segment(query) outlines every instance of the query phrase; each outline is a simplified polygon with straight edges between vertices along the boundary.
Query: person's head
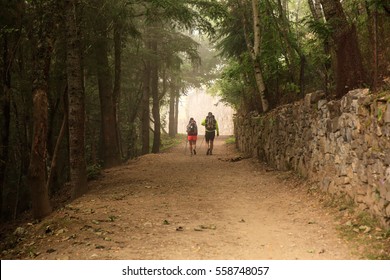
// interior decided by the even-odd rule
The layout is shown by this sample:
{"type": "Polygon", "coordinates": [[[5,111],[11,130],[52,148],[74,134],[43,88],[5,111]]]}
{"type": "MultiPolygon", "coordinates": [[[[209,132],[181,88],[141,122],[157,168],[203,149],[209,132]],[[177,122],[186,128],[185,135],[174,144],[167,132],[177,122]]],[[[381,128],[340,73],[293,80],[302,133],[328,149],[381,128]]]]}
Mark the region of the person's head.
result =
{"type": "Polygon", "coordinates": [[[209,112],[208,115],[208,117],[211,117],[213,115],[212,112],[209,112]]]}
{"type": "Polygon", "coordinates": [[[193,117],[191,117],[189,121],[190,123],[195,121],[193,117]]]}

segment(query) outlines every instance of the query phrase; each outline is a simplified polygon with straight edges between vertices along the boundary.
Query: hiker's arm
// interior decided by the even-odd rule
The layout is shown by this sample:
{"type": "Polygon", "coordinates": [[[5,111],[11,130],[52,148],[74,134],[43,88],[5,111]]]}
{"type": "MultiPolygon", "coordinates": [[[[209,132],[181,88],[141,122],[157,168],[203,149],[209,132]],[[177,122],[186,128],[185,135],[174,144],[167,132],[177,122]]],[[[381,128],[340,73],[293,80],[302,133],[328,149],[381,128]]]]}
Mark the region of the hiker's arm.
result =
{"type": "Polygon", "coordinates": [[[205,126],[206,124],[206,119],[204,119],[201,123],[202,126],[205,126]]]}
{"type": "Polygon", "coordinates": [[[219,136],[219,126],[217,120],[216,123],[217,136],[219,136]]]}

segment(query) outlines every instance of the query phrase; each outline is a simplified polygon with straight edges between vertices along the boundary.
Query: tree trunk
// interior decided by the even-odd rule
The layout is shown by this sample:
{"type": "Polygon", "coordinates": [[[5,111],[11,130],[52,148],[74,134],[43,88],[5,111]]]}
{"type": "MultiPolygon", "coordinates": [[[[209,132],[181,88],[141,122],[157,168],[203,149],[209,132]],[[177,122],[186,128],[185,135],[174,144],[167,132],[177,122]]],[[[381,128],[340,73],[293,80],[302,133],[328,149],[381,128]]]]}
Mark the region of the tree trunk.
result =
{"type": "Polygon", "coordinates": [[[46,87],[38,86],[33,91],[33,141],[31,149],[31,153],[30,162],[28,170],[28,183],[31,189],[33,216],[36,219],[40,219],[51,213],[52,209],[49,200],[48,190],[46,186],[46,150],[47,132],[48,110],[48,105],[46,87]]]}
{"type": "Polygon", "coordinates": [[[141,129],[142,137],[142,154],[148,154],[149,152],[149,145],[150,137],[149,133],[150,121],[150,106],[149,102],[150,98],[150,76],[151,78],[150,64],[147,60],[145,63],[144,70],[144,74],[143,81],[144,79],[143,88],[143,93],[141,110],[141,117],[142,125],[141,129]]]}
{"type": "Polygon", "coordinates": [[[47,189],[50,190],[50,186],[52,185],[53,180],[55,171],[57,167],[57,161],[59,153],[59,148],[64,137],[66,128],[68,123],[67,117],[67,113],[64,113],[64,114],[61,127],[57,139],[53,153],[50,168],[48,172],[48,178],[46,183],[47,185],[47,189]]]}
{"type": "Polygon", "coordinates": [[[5,173],[8,160],[9,149],[10,121],[10,102],[11,80],[11,61],[9,50],[7,34],[3,34],[3,51],[2,80],[3,86],[0,98],[0,164],[0,222],[2,218],[3,200],[3,191],[5,183],[5,173]]]}
{"type": "Polygon", "coordinates": [[[261,66],[259,61],[261,44],[260,46],[261,33],[260,18],[258,0],[252,0],[253,25],[254,36],[254,40],[252,56],[254,63],[255,76],[256,80],[257,87],[259,91],[262,107],[263,112],[267,112],[269,108],[268,101],[265,96],[265,86],[261,69],[261,66]]]}
{"type": "Polygon", "coordinates": [[[67,0],[66,4],[67,42],[67,72],[68,94],[68,115],[69,137],[69,149],[70,175],[72,194],[72,198],[78,197],[87,192],[87,179],[85,155],[85,99],[83,79],[81,64],[81,51],[78,28],[77,27],[77,18],[76,7],[78,3],[78,0],[67,0]]]}
{"type": "Polygon", "coordinates": [[[308,0],[309,7],[312,14],[315,20],[319,21],[323,21],[324,19],[321,6],[320,0],[308,0]]]}
{"type": "MultiPolygon", "coordinates": [[[[252,7],[253,29],[253,35],[254,37],[253,42],[251,42],[249,29],[245,13],[242,17],[243,26],[246,43],[249,53],[250,53],[253,65],[255,78],[257,89],[260,99],[263,112],[267,112],[269,108],[269,104],[267,99],[265,95],[265,85],[262,72],[261,67],[259,60],[261,43],[261,33],[260,18],[258,0],[251,0],[252,7]]],[[[245,1],[242,1],[242,6],[245,7],[245,1]]]]}
{"type": "Polygon", "coordinates": [[[175,117],[174,124],[175,122],[174,131],[175,135],[178,134],[178,130],[179,110],[180,94],[180,92],[179,88],[176,88],[175,106],[175,117]]]}
{"type": "Polygon", "coordinates": [[[107,25],[104,19],[99,18],[97,24],[96,22],[97,32],[95,46],[97,69],[98,83],[101,111],[102,133],[102,148],[104,167],[109,168],[120,164],[121,161],[120,156],[120,152],[118,144],[117,129],[115,102],[112,86],[112,77],[108,60],[108,50],[107,25]]]}
{"type": "Polygon", "coordinates": [[[121,141],[120,124],[119,112],[119,107],[121,96],[122,71],[122,64],[121,66],[122,58],[122,28],[119,18],[114,24],[114,45],[115,67],[115,71],[114,88],[113,92],[115,108],[116,123],[117,141],[118,141],[117,145],[119,150],[119,154],[120,158],[123,158],[123,153],[121,141]]]}
{"type": "Polygon", "coordinates": [[[48,100],[47,96],[49,75],[50,69],[53,39],[53,19],[52,12],[56,10],[55,1],[32,2],[32,7],[34,23],[34,28],[30,32],[30,38],[35,47],[33,50],[33,69],[32,73],[33,79],[33,88],[32,92],[33,102],[33,131],[31,153],[30,161],[28,171],[27,180],[31,190],[33,217],[36,219],[40,219],[51,213],[52,209],[50,204],[48,190],[46,184],[47,137],[48,125],[48,100]]]}
{"type": "Polygon", "coordinates": [[[170,137],[174,137],[176,135],[175,132],[175,96],[176,96],[174,88],[173,81],[170,88],[169,108],[169,135],[170,137]]]}
{"type": "MultiPolygon", "coordinates": [[[[151,92],[153,103],[152,111],[154,122],[154,135],[153,140],[152,153],[157,153],[160,151],[161,137],[161,131],[160,108],[160,101],[158,83],[159,78],[158,73],[158,62],[155,58],[151,63],[151,92]]],[[[153,37],[151,44],[151,50],[155,57],[158,58],[157,49],[157,40],[153,37]]]]}
{"type": "Polygon", "coordinates": [[[373,91],[375,91],[378,85],[378,9],[377,5],[374,5],[374,10],[375,11],[371,12],[370,4],[366,1],[365,1],[367,16],[367,22],[370,39],[370,43],[372,47],[372,59],[370,64],[372,65],[371,74],[371,87],[373,91]]]}
{"type": "Polygon", "coordinates": [[[336,97],[341,97],[348,92],[348,91],[363,85],[365,81],[365,77],[360,50],[359,49],[355,25],[349,25],[341,4],[339,0],[321,0],[321,2],[326,20],[331,27],[333,31],[331,35],[334,43],[334,47],[336,55],[336,67],[335,71],[336,81],[336,97]]]}

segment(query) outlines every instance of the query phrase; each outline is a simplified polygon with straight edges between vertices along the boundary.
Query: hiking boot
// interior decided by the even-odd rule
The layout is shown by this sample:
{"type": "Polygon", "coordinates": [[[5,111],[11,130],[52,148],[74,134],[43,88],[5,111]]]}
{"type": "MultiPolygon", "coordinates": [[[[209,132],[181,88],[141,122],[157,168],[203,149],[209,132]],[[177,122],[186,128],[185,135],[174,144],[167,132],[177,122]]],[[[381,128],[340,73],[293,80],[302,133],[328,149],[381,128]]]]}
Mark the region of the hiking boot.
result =
{"type": "Polygon", "coordinates": [[[210,149],[208,149],[206,155],[209,155],[210,153],[210,149]]]}
{"type": "Polygon", "coordinates": [[[196,154],[196,150],[194,148],[193,152],[195,156],[196,154]]]}
{"type": "Polygon", "coordinates": [[[209,155],[212,155],[212,150],[210,150],[209,155]]]}

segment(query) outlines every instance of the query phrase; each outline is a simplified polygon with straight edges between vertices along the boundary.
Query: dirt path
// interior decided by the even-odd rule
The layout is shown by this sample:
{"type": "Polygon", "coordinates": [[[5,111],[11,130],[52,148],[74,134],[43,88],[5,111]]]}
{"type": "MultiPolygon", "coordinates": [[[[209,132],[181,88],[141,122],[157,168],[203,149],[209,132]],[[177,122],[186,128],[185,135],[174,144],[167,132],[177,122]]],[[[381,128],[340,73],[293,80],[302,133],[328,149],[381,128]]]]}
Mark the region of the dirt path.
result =
{"type": "Polygon", "coordinates": [[[238,155],[232,145],[226,145],[222,137],[215,142],[214,156],[206,156],[204,144],[198,148],[198,155],[191,157],[188,152],[184,153],[184,145],[179,146],[166,153],[144,156],[121,167],[104,171],[104,177],[90,183],[91,192],[54,213],[43,222],[26,226],[23,240],[16,249],[6,252],[5,259],[12,253],[12,258],[29,259],[231,259],[355,259],[360,257],[353,254],[347,243],[337,235],[335,218],[307,193],[307,189],[285,172],[267,171],[265,167],[250,159],[233,161],[238,155]]]}

